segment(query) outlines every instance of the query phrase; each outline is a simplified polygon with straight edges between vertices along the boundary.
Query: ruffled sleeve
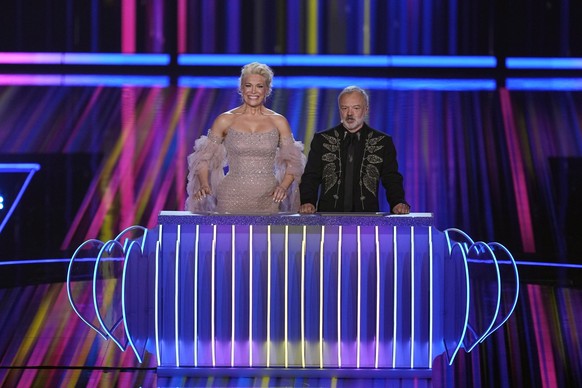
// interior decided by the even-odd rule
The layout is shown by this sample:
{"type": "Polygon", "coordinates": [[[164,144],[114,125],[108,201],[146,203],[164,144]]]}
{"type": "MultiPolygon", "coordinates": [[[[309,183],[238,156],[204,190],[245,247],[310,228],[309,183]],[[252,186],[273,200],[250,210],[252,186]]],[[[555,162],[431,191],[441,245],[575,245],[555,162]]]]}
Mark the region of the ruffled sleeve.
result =
{"type": "Polygon", "coordinates": [[[293,137],[280,138],[279,146],[275,160],[275,175],[280,184],[286,174],[292,175],[294,179],[292,184],[288,189],[286,199],[280,204],[280,211],[287,212],[297,212],[300,205],[299,186],[300,180],[304,170],[306,162],[306,157],[303,152],[304,146],[302,142],[293,140],[293,137]]]}
{"type": "Polygon", "coordinates": [[[187,157],[188,166],[189,170],[188,175],[187,192],[188,196],[186,201],[185,210],[195,212],[206,211],[215,211],[216,205],[216,189],[224,177],[224,168],[227,164],[226,157],[226,150],[222,142],[223,139],[209,131],[208,136],[201,136],[195,143],[194,148],[194,152],[187,157]],[[212,194],[200,200],[194,199],[194,195],[200,188],[200,183],[198,177],[199,171],[206,166],[209,174],[209,183],[212,194]]]}

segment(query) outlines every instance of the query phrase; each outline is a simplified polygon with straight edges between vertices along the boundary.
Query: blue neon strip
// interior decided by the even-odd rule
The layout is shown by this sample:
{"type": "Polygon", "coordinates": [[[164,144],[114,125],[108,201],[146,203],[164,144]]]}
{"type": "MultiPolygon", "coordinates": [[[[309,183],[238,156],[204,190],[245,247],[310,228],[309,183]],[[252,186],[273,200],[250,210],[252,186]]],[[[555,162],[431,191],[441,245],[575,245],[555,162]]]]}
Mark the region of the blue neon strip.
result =
{"type": "Polygon", "coordinates": [[[509,69],[582,69],[582,58],[519,58],[511,57],[506,59],[506,67],[509,69]]]}
{"type": "Polygon", "coordinates": [[[582,78],[508,78],[506,81],[506,87],[510,90],[556,90],[569,91],[582,90],[582,78]]]}
{"type": "MultiPolygon", "coordinates": [[[[286,77],[276,77],[276,88],[294,89],[315,88],[342,89],[346,86],[356,84],[366,89],[419,90],[417,89],[438,90],[495,90],[497,85],[495,80],[491,79],[415,79],[385,78],[343,77],[328,77],[308,76],[286,77]]],[[[182,87],[236,88],[238,84],[238,77],[195,77],[185,76],[178,79],[178,85],[182,87]]]]}
{"type": "Polygon", "coordinates": [[[335,67],[434,67],[441,68],[445,67],[464,68],[494,68],[497,64],[497,58],[490,56],[395,56],[373,55],[302,55],[298,54],[278,55],[257,55],[247,54],[243,55],[219,54],[183,54],[178,57],[178,65],[197,66],[206,66],[210,65],[221,66],[240,66],[253,61],[265,62],[272,66],[299,66],[316,67],[320,66],[335,67]]]}
{"type": "Polygon", "coordinates": [[[138,65],[142,66],[161,65],[168,65],[170,62],[170,56],[167,54],[129,54],[107,53],[63,53],[63,64],[80,64],[103,65],[138,65]]]}
{"type": "Polygon", "coordinates": [[[145,76],[123,75],[64,75],[62,85],[75,85],[98,86],[111,86],[115,87],[130,86],[154,86],[165,87],[170,85],[169,77],[165,76],[145,76]]]}
{"type": "Polygon", "coordinates": [[[433,67],[444,68],[448,67],[459,68],[493,68],[497,66],[497,58],[490,56],[391,56],[391,65],[395,67],[433,67]]]}
{"type": "Polygon", "coordinates": [[[40,165],[35,163],[0,163],[0,174],[5,172],[10,173],[31,172],[40,170],[40,165]]]}

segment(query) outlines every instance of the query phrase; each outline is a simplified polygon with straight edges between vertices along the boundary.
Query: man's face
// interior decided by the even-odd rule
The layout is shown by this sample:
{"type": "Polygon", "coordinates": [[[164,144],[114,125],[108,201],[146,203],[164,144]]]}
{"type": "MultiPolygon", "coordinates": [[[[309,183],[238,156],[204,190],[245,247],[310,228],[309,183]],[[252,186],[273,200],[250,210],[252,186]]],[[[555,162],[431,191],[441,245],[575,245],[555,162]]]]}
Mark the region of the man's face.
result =
{"type": "Polygon", "coordinates": [[[351,93],[347,93],[341,96],[339,102],[339,110],[342,124],[349,132],[357,132],[363,125],[368,109],[365,98],[360,92],[353,92],[351,93]]]}

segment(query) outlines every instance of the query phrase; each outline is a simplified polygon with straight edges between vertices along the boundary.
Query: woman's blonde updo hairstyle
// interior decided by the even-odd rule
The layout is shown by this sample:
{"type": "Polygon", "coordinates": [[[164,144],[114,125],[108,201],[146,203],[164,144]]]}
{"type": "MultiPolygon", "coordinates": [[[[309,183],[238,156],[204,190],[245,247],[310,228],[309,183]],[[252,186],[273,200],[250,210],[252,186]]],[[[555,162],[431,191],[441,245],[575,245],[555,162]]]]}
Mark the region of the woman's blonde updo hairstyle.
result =
{"type": "Polygon", "coordinates": [[[246,76],[253,74],[255,74],[263,76],[265,80],[265,85],[267,89],[266,97],[270,96],[272,91],[272,87],[271,87],[274,74],[272,70],[268,65],[257,62],[252,62],[242,67],[241,71],[241,75],[239,81],[239,94],[242,94],[243,83],[246,76]]]}

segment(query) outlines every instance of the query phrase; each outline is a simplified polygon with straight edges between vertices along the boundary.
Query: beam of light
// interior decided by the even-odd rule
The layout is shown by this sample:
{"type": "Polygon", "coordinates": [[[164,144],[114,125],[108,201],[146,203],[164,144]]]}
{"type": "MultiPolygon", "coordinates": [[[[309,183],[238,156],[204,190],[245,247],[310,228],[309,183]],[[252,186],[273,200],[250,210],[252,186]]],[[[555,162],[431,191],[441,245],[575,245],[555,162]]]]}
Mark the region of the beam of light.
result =
{"type": "Polygon", "coordinates": [[[179,346],[180,342],[179,337],[179,291],[180,287],[179,278],[179,260],[180,256],[181,226],[179,223],[177,226],[177,233],[175,247],[175,269],[174,308],[175,318],[175,345],[176,367],[180,367],[180,363],[179,346]]]}
{"type": "Polygon", "coordinates": [[[505,135],[510,164],[510,170],[515,198],[517,215],[519,223],[521,241],[524,253],[531,253],[535,252],[535,242],[533,228],[533,224],[526,181],[526,169],[524,166],[524,157],[520,147],[520,142],[518,138],[519,132],[515,121],[511,99],[509,92],[506,87],[499,90],[505,135]]]}
{"type": "Polygon", "coordinates": [[[582,58],[545,58],[525,57],[521,58],[517,57],[508,57],[505,62],[507,69],[551,69],[553,70],[558,69],[582,69],[582,58]]]}

